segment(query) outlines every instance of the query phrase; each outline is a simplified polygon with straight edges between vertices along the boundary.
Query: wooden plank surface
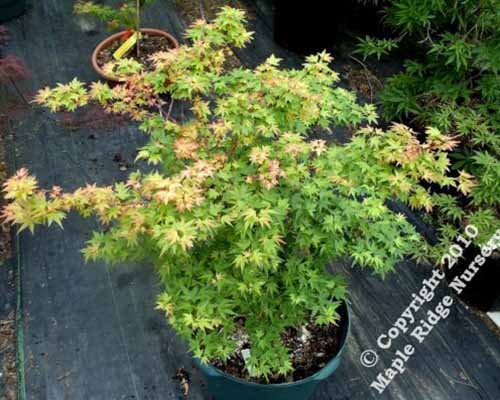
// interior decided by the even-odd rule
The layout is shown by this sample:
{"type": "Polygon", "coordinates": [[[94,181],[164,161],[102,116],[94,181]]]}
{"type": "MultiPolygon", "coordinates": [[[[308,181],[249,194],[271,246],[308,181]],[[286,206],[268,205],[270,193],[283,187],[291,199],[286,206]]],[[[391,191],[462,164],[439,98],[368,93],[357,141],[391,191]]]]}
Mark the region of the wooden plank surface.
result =
{"type": "MultiPolygon", "coordinates": [[[[27,400],[51,400],[182,399],[181,387],[174,377],[178,368],[186,368],[192,379],[189,400],[206,398],[200,378],[182,344],[154,308],[155,295],[158,291],[152,271],[147,265],[119,265],[111,269],[101,264],[84,265],[79,250],[95,226],[93,222],[71,216],[63,230],[40,228],[36,235],[22,234],[19,249],[23,280],[27,400]]],[[[447,320],[439,324],[409,362],[405,374],[396,378],[382,396],[368,386],[373,378],[392,361],[392,353],[381,353],[379,365],[369,370],[359,363],[360,352],[375,347],[377,336],[389,329],[431,270],[408,261],[384,282],[360,271],[339,266],[350,277],[352,285],[352,332],[344,359],[337,373],[318,389],[315,400],[340,399],[468,400],[500,398],[500,349],[498,337],[488,330],[480,318],[460,304],[456,305],[447,320]]],[[[119,166],[133,161],[135,148],[146,140],[132,123],[108,127],[105,120],[96,127],[87,124],[77,129],[70,129],[40,110],[27,110],[23,116],[11,122],[13,167],[26,166],[38,176],[43,187],[58,184],[68,191],[88,182],[107,184],[126,178],[133,166],[122,172],[119,166]]],[[[44,86],[67,81],[76,76],[86,82],[96,78],[87,59],[96,43],[107,34],[104,30],[70,15],[72,2],[61,0],[37,1],[23,20],[9,23],[12,39],[11,50],[23,58],[32,71],[32,78],[23,88],[28,94],[44,86]]],[[[268,0],[247,1],[255,16],[251,23],[257,40],[238,56],[246,65],[253,66],[272,53],[277,53],[290,66],[300,65],[300,58],[278,47],[272,39],[272,8],[268,0]]],[[[181,38],[185,24],[172,2],[161,0],[147,16],[143,25],[162,28],[181,38]]],[[[444,296],[448,288],[441,286],[436,298],[444,296]]]]}

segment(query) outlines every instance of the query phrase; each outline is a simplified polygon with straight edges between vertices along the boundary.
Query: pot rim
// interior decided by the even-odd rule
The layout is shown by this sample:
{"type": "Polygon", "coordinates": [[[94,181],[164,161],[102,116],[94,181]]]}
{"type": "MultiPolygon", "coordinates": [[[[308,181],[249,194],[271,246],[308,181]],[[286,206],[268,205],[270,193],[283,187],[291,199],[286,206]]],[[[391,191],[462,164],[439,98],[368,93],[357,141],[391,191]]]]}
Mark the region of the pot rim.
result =
{"type": "MultiPolygon", "coordinates": [[[[117,82],[123,82],[123,80],[118,79],[114,77],[107,75],[97,62],[97,57],[100,52],[104,49],[108,47],[115,41],[122,37],[128,31],[124,30],[116,33],[106,38],[99,43],[94,50],[92,54],[91,59],[92,65],[95,71],[103,78],[110,81],[117,82]]],[[[179,43],[175,37],[171,34],[165,31],[159,29],[149,28],[141,28],[141,32],[150,34],[154,36],[162,36],[168,39],[173,49],[179,48],[179,43]]]]}
{"type": "Polygon", "coordinates": [[[312,375],[300,380],[288,383],[272,384],[262,384],[249,381],[235,377],[217,368],[210,364],[203,364],[199,359],[194,357],[194,360],[197,366],[206,370],[209,369],[215,371],[217,375],[246,386],[272,388],[286,388],[303,385],[304,384],[314,380],[321,380],[319,378],[323,371],[338,360],[341,356],[345,348],[351,327],[350,309],[347,301],[342,301],[345,311],[345,321],[341,339],[342,343],[338,352],[325,366],[312,375]]]}

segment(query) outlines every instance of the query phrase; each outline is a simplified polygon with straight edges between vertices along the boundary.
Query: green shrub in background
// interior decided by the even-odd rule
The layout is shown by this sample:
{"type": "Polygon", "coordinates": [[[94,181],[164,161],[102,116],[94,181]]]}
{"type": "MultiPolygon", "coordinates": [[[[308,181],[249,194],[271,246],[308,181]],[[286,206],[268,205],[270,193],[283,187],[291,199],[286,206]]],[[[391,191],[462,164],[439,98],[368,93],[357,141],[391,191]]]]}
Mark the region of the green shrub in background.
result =
{"type": "Polygon", "coordinates": [[[80,15],[86,15],[97,19],[105,23],[109,30],[124,29],[135,30],[139,30],[140,26],[140,16],[141,8],[143,5],[155,2],[157,0],[126,0],[118,7],[114,7],[107,5],[99,4],[92,1],[79,1],[75,4],[74,9],[75,14],[80,15]]]}
{"type": "Polygon", "coordinates": [[[399,32],[399,37],[392,39],[365,38],[360,41],[357,51],[366,57],[387,54],[399,43],[414,54],[405,62],[404,71],[388,79],[380,94],[380,98],[387,120],[397,118],[418,125],[431,125],[460,139],[461,145],[452,156],[454,169],[462,168],[476,179],[471,180],[469,175],[462,173],[464,184],[471,190],[470,199],[465,199],[447,194],[436,195],[435,199],[443,210],[438,216],[444,246],[457,231],[449,226],[461,222],[474,222],[481,231],[480,240],[488,238],[499,224],[500,182],[500,0],[393,0],[384,10],[386,24],[399,32]]]}

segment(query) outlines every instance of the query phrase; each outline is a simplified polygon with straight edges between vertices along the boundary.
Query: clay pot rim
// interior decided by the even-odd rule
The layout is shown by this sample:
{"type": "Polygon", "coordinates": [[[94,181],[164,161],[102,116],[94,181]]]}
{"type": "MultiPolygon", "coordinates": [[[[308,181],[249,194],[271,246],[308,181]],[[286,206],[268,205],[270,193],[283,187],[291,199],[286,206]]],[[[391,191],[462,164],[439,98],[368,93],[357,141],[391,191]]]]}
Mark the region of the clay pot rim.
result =
{"type": "MultiPolygon", "coordinates": [[[[97,61],[97,57],[100,52],[111,45],[114,42],[122,37],[128,31],[122,31],[108,37],[99,43],[93,52],[91,59],[92,65],[95,71],[103,78],[109,81],[116,82],[121,82],[123,81],[115,77],[107,75],[102,68],[98,65],[97,61]]],[[[154,36],[162,36],[168,39],[170,43],[172,48],[178,48],[179,44],[177,40],[174,36],[167,32],[162,30],[150,28],[144,28],[140,31],[154,36]]]]}

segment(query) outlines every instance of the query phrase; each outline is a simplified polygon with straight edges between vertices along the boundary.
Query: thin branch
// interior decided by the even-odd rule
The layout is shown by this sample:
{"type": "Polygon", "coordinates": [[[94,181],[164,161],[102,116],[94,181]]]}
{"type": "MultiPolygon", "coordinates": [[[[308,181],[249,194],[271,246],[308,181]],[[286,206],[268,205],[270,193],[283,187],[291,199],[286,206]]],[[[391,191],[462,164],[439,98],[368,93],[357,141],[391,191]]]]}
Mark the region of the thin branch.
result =
{"type": "Polygon", "coordinates": [[[27,106],[31,106],[29,102],[24,95],[20,89],[17,84],[12,77],[8,77],[9,80],[11,84],[15,89],[18,95],[27,106]]]}
{"type": "Polygon", "coordinates": [[[207,21],[207,19],[204,11],[203,0],[198,0],[200,13],[202,19],[206,21],[207,21]]]}
{"type": "Polygon", "coordinates": [[[167,120],[169,120],[172,110],[174,102],[174,101],[172,98],[171,100],[167,114],[166,119],[167,120]]]}
{"type": "Polygon", "coordinates": [[[139,60],[140,54],[140,0],[136,0],[136,34],[137,40],[136,45],[137,57],[139,60]]]}
{"type": "MultiPolygon", "coordinates": [[[[472,388],[478,391],[479,392],[480,391],[479,388],[471,383],[463,382],[456,379],[452,377],[448,374],[442,369],[440,367],[440,372],[451,382],[449,383],[454,383],[464,385],[472,388]]],[[[471,381],[469,377],[467,376],[466,376],[469,380],[470,381],[471,381]]]]}
{"type": "Polygon", "coordinates": [[[348,56],[354,61],[358,63],[363,67],[366,79],[370,89],[370,101],[373,101],[373,93],[374,93],[372,84],[371,83],[371,77],[373,77],[381,87],[383,86],[379,79],[369,70],[365,63],[364,63],[356,57],[352,55],[348,56]]]}

